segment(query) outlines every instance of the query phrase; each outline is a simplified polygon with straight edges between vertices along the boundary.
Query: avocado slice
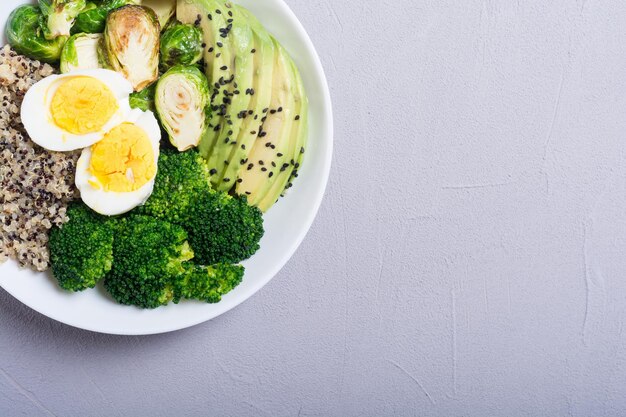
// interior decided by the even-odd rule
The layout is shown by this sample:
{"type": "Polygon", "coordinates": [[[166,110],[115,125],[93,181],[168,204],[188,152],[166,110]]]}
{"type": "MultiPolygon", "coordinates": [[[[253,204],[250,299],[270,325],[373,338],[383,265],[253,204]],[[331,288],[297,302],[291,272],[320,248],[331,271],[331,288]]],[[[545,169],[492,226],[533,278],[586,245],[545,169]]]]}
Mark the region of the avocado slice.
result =
{"type": "Polygon", "coordinates": [[[204,70],[211,88],[211,104],[212,112],[208,127],[198,146],[198,150],[203,157],[208,158],[211,154],[220,132],[226,113],[226,108],[224,104],[225,94],[228,90],[227,85],[234,82],[234,69],[232,51],[226,44],[224,35],[228,36],[227,28],[230,23],[226,21],[233,18],[228,14],[234,9],[231,2],[220,0],[178,0],[176,15],[180,23],[193,24],[201,28],[205,45],[203,55],[205,66],[204,70]]]}
{"type": "Polygon", "coordinates": [[[246,17],[240,13],[240,8],[234,6],[228,12],[227,24],[223,44],[223,49],[230,48],[232,60],[229,68],[221,67],[220,72],[231,69],[231,76],[233,81],[222,87],[223,98],[222,102],[214,103],[219,106],[217,111],[222,113],[220,129],[212,151],[207,160],[211,174],[211,182],[214,188],[221,191],[227,191],[232,188],[236,178],[225,173],[230,165],[230,160],[233,149],[239,145],[237,140],[244,122],[254,116],[254,111],[250,105],[254,95],[255,62],[254,35],[246,17]]]}
{"type": "Polygon", "coordinates": [[[304,155],[308,134],[308,101],[300,74],[292,60],[292,71],[295,77],[295,86],[294,91],[295,103],[293,121],[288,158],[281,158],[283,161],[279,167],[278,173],[274,174],[275,178],[274,183],[263,199],[257,204],[258,208],[264,212],[277,202],[280,197],[284,196],[287,189],[291,187],[293,182],[298,175],[298,171],[301,165],[304,155]]]}
{"type": "MultiPolygon", "coordinates": [[[[272,96],[269,108],[261,119],[263,123],[259,137],[255,142],[248,158],[249,162],[240,169],[236,193],[248,195],[248,202],[253,205],[259,205],[272,189],[283,167],[290,167],[295,140],[292,136],[295,119],[300,110],[302,100],[297,96],[298,86],[297,73],[289,55],[277,41],[273,40],[276,49],[272,86],[272,96]]],[[[275,201],[283,191],[284,185],[271,200],[275,201]]]]}
{"type": "MultiPolygon", "coordinates": [[[[252,71],[252,76],[250,88],[244,88],[239,81],[238,86],[239,95],[233,98],[230,112],[232,124],[226,124],[215,146],[209,164],[223,167],[214,178],[213,183],[218,190],[226,191],[230,189],[238,178],[240,167],[248,162],[248,156],[261,129],[263,115],[263,110],[269,108],[272,92],[272,81],[275,49],[271,36],[250,12],[239,6],[235,6],[246,19],[253,35],[253,42],[251,51],[244,51],[244,56],[250,55],[251,59],[248,63],[252,71]],[[223,165],[226,160],[229,164],[223,165]]],[[[246,74],[246,82],[250,74],[246,74]]],[[[237,80],[241,79],[238,75],[237,80]]]]}

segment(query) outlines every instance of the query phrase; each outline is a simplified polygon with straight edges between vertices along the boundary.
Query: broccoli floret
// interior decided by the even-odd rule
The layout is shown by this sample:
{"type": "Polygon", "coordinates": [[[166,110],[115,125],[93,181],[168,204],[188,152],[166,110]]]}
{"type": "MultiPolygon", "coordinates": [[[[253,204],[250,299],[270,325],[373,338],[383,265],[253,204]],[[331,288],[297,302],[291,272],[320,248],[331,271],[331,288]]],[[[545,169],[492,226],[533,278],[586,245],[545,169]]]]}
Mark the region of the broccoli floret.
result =
{"type": "Polygon", "coordinates": [[[193,265],[187,268],[185,272],[177,281],[174,292],[176,302],[178,298],[194,299],[210,303],[216,303],[220,302],[223,295],[229,292],[241,283],[244,273],[244,268],[239,265],[220,264],[208,267],[193,265]]]}
{"type": "Polygon", "coordinates": [[[120,221],[119,232],[116,236],[113,250],[115,262],[104,283],[105,287],[112,297],[121,304],[134,305],[143,308],[156,308],[167,304],[171,301],[177,303],[182,299],[195,299],[211,303],[219,302],[222,295],[230,291],[241,282],[244,271],[243,267],[236,265],[217,265],[209,267],[198,266],[189,261],[194,257],[187,241],[187,234],[183,228],[174,224],[148,216],[134,215],[120,221]]]}
{"type": "Polygon", "coordinates": [[[212,190],[209,185],[210,172],[201,156],[194,149],[183,153],[168,151],[161,154],[158,172],[153,193],[144,206],[139,209],[141,213],[151,215],[170,222],[176,223],[185,228],[189,235],[189,242],[194,252],[197,263],[208,265],[223,263],[237,263],[250,257],[259,249],[259,242],[264,233],[262,212],[258,208],[247,205],[246,196],[232,196],[226,193],[212,190]]]}
{"type": "Polygon", "coordinates": [[[49,240],[49,247],[52,271],[58,282],[60,287],[69,291],[81,291],[93,287],[112,269],[114,233],[111,220],[97,214],[83,204],[76,203],[69,206],[67,213],[70,221],[59,228],[54,228],[50,231],[49,240]]]}
{"type": "Polygon", "coordinates": [[[171,222],[179,223],[184,221],[186,212],[197,192],[206,189],[209,185],[209,175],[202,157],[194,150],[181,153],[173,150],[163,149],[159,157],[158,170],[152,195],[148,200],[145,205],[139,208],[137,212],[164,219],[171,222]]]}
{"type": "Polygon", "coordinates": [[[121,304],[134,305],[144,308],[155,308],[167,304],[174,299],[174,287],[175,279],[184,272],[183,263],[193,257],[193,253],[189,248],[187,241],[187,234],[184,229],[179,226],[149,216],[131,216],[121,220],[113,247],[113,254],[115,261],[111,270],[107,275],[104,283],[105,287],[112,297],[121,304]]]}
{"type": "Polygon", "coordinates": [[[219,263],[237,263],[250,257],[259,249],[259,242],[264,233],[262,212],[257,208],[248,205],[245,196],[236,196],[232,197],[227,194],[208,190],[200,192],[189,208],[185,226],[189,235],[189,243],[194,251],[197,262],[206,265],[211,265],[219,263]]]}

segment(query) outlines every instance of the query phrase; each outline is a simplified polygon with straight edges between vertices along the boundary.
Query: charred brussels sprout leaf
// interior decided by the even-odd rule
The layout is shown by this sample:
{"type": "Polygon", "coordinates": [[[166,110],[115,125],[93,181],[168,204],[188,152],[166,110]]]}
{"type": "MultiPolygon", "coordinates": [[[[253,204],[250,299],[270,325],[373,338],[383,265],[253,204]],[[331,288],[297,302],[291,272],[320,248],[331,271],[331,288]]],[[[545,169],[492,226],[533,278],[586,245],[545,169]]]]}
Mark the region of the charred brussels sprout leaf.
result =
{"type": "Polygon", "coordinates": [[[202,33],[200,29],[192,25],[180,24],[175,24],[164,31],[161,37],[160,49],[161,55],[161,65],[162,69],[166,70],[176,65],[192,65],[201,60],[203,52],[203,46],[202,33]]]}
{"type": "Polygon", "coordinates": [[[198,68],[194,67],[175,66],[162,75],[157,84],[155,96],[155,106],[163,126],[167,132],[171,143],[181,152],[197,146],[207,127],[207,121],[209,113],[210,97],[208,81],[198,68]]]}
{"type": "Polygon", "coordinates": [[[102,34],[88,34],[82,33],[80,34],[72,35],[66,43],[61,54],[60,69],[62,73],[70,72],[75,70],[86,69],[103,68],[99,58],[99,50],[102,34]]]}
{"type": "Polygon", "coordinates": [[[129,4],[135,4],[136,2],[129,0],[103,0],[98,4],[89,2],[85,9],[77,16],[73,27],[72,28],[72,33],[102,33],[105,28],[106,18],[111,11],[129,4]]]}
{"type": "Polygon", "coordinates": [[[50,63],[58,62],[63,46],[68,38],[65,36],[61,36],[51,40],[47,40],[44,36],[39,23],[43,16],[40,11],[36,6],[28,5],[17,7],[10,15],[6,25],[6,34],[9,44],[19,53],[35,59],[50,63]]]}
{"type": "Polygon", "coordinates": [[[140,109],[144,111],[150,111],[154,112],[155,110],[154,96],[155,96],[156,83],[154,83],[139,92],[132,93],[129,98],[131,108],[136,108],[140,109]]]}
{"type": "Polygon", "coordinates": [[[40,9],[44,17],[42,24],[44,35],[47,39],[54,39],[60,36],[69,36],[71,28],[75,19],[86,7],[86,0],[38,0],[40,9]]]}
{"type": "Polygon", "coordinates": [[[108,60],[112,69],[121,73],[130,81],[136,91],[140,91],[158,78],[160,26],[156,16],[151,9],[134,5],[127,5],[108,14],[104,35],[108,60]]]}

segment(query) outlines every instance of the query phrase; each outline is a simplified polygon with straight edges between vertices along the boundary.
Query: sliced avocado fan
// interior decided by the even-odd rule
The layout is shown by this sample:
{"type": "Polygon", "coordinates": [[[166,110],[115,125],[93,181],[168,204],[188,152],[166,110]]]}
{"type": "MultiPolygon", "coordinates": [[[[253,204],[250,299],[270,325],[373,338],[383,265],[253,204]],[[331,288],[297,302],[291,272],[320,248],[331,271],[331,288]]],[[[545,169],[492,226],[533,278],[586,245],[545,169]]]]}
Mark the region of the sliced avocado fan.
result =
{"type": "Polygon", "coordinates": [[[213,188],[227,192],[234,187],[238,194],[247,195],[249,203],[266,212],[291,185],[301,164],[308,135],[308,103],[299,71],[289,55],[248,10],[225,0],[177,0],[177,18],[184,23],[194,24],[203,30],[205,72],[210,84],[212,114],[208,128],[202,138],[198,149],[208,162],[213,188]]]}

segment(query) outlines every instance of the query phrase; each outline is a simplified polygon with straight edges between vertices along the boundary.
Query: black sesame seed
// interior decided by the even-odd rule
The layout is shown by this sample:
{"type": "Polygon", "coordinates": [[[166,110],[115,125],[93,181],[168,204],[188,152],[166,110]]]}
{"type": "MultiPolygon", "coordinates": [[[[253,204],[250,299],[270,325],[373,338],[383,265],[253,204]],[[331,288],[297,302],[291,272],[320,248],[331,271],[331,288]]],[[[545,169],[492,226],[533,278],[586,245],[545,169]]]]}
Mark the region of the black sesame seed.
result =
{"type": "Polygon", "coordinates": [[[217,53],[216,56],[216,58],[219,58],[221,55],[221,53],[217,53]]]}
{"type": "Polygon", "coordinates": [[[284,155],[281,153],[277,153],[278,158],[279,157],[282,157],[284,155]]]}
{"type": "Polygon", "coordinates": [[[208,45],[207,44],[203,42],[201,45],[203,49],[204,48],[208,45]]]}
{"type": "Polygon", "coordinates": [[[219,47],[223,47],[223,43],[219,42],[218,42],[215,44],[219,47]]]}
{"type": "Polygon", "coordinates": [[[224,71],[228,69],[229,68],[225,65],[219,68],[224,71]]]}
{"type": "Polygon", "coordinates": [[[275,173],[271,172],[269,174],[269,178],[271,178],[274,174],[275,173]]]}
{"type": "Polygon", "coordinates": [[[302,155],[305,151],[304,147],[301,147],[300,152],[302,155]]]}
{"type": "Polygon", "coordinates": [[[212,48],[211,46],[208,50],[209,53],[212,53],[214,50],[213,46],[212,48]]]}
{"type": "Polygon", "coordinates": [[[241,147],[241,149],[245,150],[246,148],[245,144],[242,144],[241,147]]]}
{"type": "Polygon", "coordinates": [[[269,108],[265,108],[265,110],[264,108],[262,112],[264,113],[267,113],[268,109],[269,108]]]}
{"type": "Polygon", "coordinates": [[[239,178],[237,181],[237,183],[242,183],[243,181],[243,179],[239,178]]]}
{"type": "Polygon", "coordinates": [[[209,12],[209,14],[207,14],[207,18],[210,20],[212,20],[212,16],[209,12]]]}
{"type": "Polygon", "coordinates": [[[222,13],[221,10],[217,9],[216,10],[215,12],[218,14],[221,14],[222,13]]]}
{"type": "Polygon", "coordinates": [[[261,170],[262,172],[266,172],[267,170],[267,168],[266,167],[262,167],[261,170]]]}
{"type": "Polygon", "coordinates": [[[272,160],[271,165],[274,167],[276,167],[276,163],[273,161],[272,160]]]}
{"type": "Polygon", "coordinates": [[[264,164],[265,163],[261,160],[259,160],[259,165],[263,166],[264,164]]]}
{"type": "Polygon", "coordinates": [[[224,178],[223,181],[226,182],[230,182],[230,178],[224,178]]]}
{"type": "Polygon", "coordinates": [[[270,114],[275,114],[276,112],[276,110],[272,109],[271,111],[270,109],[270,114]]]}
{"type": "Polygon", "coordinates": [[[228,15],[232,17],[233,15],[232,11],[228,11],[228,15]]]}
{"type": "Polygon", "coordinates": [[[253,130],[253,131],[250,132],[251,135],[256,135],[257,132],[253,130]]]}
{"type": "Polygon", "coordinates": [[[247,167],[247,170],[251,170],[253,168],[254,164],[250,163],[247,167]]]}
{"type": "Polygon", "coordinates": [[[295,118],[296,121],[300,120],[300,115],[296,115],[295,118]]]}
{"type": "Polygon", "coordinates": [[[255,53],[256,51],[257,50],[253,48],[251,51],[251,53],[255,53]]]}
{"type": "Polygon", "coordinates": [[[282,112],[283,110],[283,108],[282,107],[278,107],[277,112],[282,112]]]}
{"type": "Polygon", "coordinates": [[[213,175],[217,174],[217,170],[214,168],[209,171],[210,175],[213,175]]]}

